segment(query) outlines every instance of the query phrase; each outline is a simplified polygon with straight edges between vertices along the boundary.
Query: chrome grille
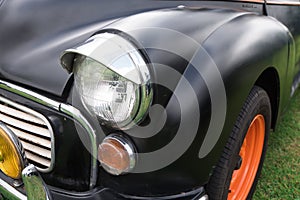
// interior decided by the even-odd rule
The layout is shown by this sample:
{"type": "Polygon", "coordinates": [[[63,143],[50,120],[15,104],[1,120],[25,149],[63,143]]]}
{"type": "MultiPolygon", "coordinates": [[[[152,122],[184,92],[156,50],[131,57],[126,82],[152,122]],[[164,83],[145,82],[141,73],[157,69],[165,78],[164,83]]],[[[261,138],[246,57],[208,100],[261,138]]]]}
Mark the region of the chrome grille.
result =
{"type": "Polygon", "coordinates": [[[28,162],[33,164],[41,171],[48,171],[52,168],[54,160],[54,141],[52,128],[46,118],[42,115],[33,110],[6,99],[0,96],[0,121],[4,123],[9,128],[17,135],[21,142],[25,150],[25,154],[28,160],[28,162]]]}

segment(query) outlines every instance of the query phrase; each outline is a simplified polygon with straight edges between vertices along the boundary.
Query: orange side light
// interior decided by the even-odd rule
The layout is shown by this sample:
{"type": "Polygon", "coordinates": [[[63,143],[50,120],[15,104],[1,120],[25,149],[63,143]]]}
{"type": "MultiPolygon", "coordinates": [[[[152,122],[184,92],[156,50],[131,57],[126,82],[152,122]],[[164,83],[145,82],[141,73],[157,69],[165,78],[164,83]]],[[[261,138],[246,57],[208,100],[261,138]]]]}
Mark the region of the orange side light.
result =
{"type": "Polygon", "coordinates": [[[131,144],[123,138],[121,136],[120,138],[116,136],[108,136],[108,137],[104,139],[102,143],[99,145],[98,152],[98,159],[105,170],[111,174],[115,175],[119,175],[128,172],[134,167],[135,163],[134,151],[131,144]]]}

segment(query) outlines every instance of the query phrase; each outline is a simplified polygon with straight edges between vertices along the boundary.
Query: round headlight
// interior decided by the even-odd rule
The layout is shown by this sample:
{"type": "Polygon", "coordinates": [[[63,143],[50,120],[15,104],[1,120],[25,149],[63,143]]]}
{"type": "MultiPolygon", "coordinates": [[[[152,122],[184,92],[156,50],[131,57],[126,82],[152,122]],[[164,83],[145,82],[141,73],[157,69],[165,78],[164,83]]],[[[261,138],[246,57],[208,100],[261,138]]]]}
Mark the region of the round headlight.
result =
{"type": "Polygon", "coordinates": [[[139,100],[140,94],[139,89],[139,85],[125,78],[99,63],[90,58],[80,55],[75,58],[74,63],[75,83],[78,90],[81,95],[81,98],[84,104],[89,111],[95,114],[102,120],[112,125],[117,125],[121,127],[125,126],[133,120],[137,112],[139,105],[139,100]]]}
{"type": "Polygon", "coordinates": [[[90,113],[95,114],[101,123],[115,128],[128,129],[142,120],[148,111],[152,98],[152,90],[150,86],[150,73],[144,58],[138,49],[128,40],[116,34],[108,33],[101,33],[90,38],[83,44],[73,49],[67,50],[63,55],[61,59],[63,66],[70,71],[74,71],[75,82],[75,86],[81,96],[82,103],[90,113]]]}

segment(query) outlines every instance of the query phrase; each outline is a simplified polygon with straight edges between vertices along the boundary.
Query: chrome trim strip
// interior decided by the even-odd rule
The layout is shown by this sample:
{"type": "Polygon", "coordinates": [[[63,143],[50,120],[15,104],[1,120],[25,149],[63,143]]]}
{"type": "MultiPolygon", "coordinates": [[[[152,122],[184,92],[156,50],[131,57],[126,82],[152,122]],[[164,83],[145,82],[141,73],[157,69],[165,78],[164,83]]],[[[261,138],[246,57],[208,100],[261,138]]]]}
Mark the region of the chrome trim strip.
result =
{"type": "Polygon", "coordinates": [[[34,165],[31,164],[25,168],[22,172],[22,179],[26,188],[26,193],[29,200],[33,199],[46,200],[52,200],[49,189],[46,186],[46,185],[42,179],[34,165]],[[38,196],[37,198],[37,193],[39,193],[38,196]]]}
{"type": "Polygon", "coordinates": [[[91,142],[92,146],[91,149],[92,153],[91,164],[90,185],[90,188],[92,188],[96,185],[98,168],[97,165],[97,150],[96,135],[95,131],[90,124],[78,109],[74,108],[73,106],[62,103],[61,102],[60,111],[62,112],[70,116],[71,116],[82,125],[84,129],[88,132],[91,142]]]}
{"type": "MultiPolygon", "coordinates": [[[[300,6],[300,2],[293,1],[283,0],[266,0],[267,5],[278,5],[295,6],[300,6]]],[[[263,0],[233,0],[231,1],[236,2],[253,3],[263,4],[266,2],[263,0]]]]}
{"type": "Polygon", "coordinates": [[[38,199],[45,200],[52,200],[51,195],[49,190],[39,174],[37,170],[34,166],[34,165],[30,164],[30,165],[23,169],[22,172],[22,181],[23,181],[26,188],[26,195],[25,195],[6,182],[4,180],[0,179],[0,195],[1,193],[5,196],[12,197],[13,199],[28,200],[35,199],[37,190],[39,193],[38,199]]]}
{"type": "MultiPolygon", "coordinates": [[[[181,199],[186,199],[188,198],[192,200],[209,200],[207,199],[200,199],[204,196],[206,197],[207,195],[205,191],[203,186],[198,188],[197,188],[190,191],[183,192],[179,194],[175,194],[166,196],[161,196],[154,198],[157,200],[157,199],[162,200],[181,199]]],[[[119,194],[126,199],[135,200],[145,200],[154,199],[153,196],[134,196],[122,194],[119,194]]]]}
{"type": "Polygon", "coordinates": [[[0,179],[0,193],[8,193],[21,200],[27,200],[27,197],[23,194],[10,185],[4,181],[5,180],[0,179]]]}
{"type": "Polygon", "coordinates": [[[0,80],[0,88],[11,92],[19,95],[23,97],[31,100],[35,102],[61,112],[68,115],[76,120],[81,126],[85,128],[93,145],[92,148],[92,153],[93,153],[91,161],[90,187],[91,189],[95,186],[97,178],[97,174],[98,170],[97,165],[97,153],[96,136],[95,132],[90,124],[86,119],[81,113],[79,110],[74,107],[51,99],[29,90],[13,84],[2,80],[0,80]]]}
{"type": "Polygon", "coordinates": [[[209,199],[208,196],[209,195],[205,195],[200,198],[198,199],[201,200],[208,200],[209,199]]]}
{"type": "Polygon", "coordinates": [[[266,2],[263,0],[234,0],[235,2],[239,2],[252,3],[264,4],[266,2]]]}
{"type": "Polygon", "coordinates": [[[29,90],[13,84],[9,83],[5,81],[0,80],[0,88],[4,89],[13,93],[17,94],[33,101],[51,108],[57,110],[58,112],[60,104],[60,103],[36,93],[29,90]]]}
{"type": "Polygon", "coordinates": [[[39,171],[44,172],[49,172],[53,169],[55,161],[55,148],[54,139],[55,141],[53,130],[51,125],[47,119],[41,114],[34,111],[33,110],[26,107],[18,104],[0,96],[0,101],[1,101],[11,106],[28,113],[42,120],[46,125],[50,134],[51,140],[51,163],[49,167],[50,168],[45,169],[37,168],[39,171]]]}
{"type": "Polygon", "coordinates": [[[290,97],[292,97],[296,91],[297,89],[300,85],[300,70],[296,76],[295,75],[296,78],[294,80],[292,85],[290,97]]]}
{"type": "Polygon", "coordinates": [[[292,6],[300,6],[300,2],[286,1],[287,0],[281,1],[267,0],[267,5],[277,5],[292,6]]]}

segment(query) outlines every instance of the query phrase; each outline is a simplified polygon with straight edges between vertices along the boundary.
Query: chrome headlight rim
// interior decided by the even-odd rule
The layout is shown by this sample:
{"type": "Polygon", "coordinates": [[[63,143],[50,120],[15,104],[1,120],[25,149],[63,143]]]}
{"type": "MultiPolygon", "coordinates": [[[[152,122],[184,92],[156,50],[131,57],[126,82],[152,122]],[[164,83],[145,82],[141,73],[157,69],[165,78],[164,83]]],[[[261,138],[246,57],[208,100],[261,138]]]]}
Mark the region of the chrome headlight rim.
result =
{"type": "MultiPolygon", "coordinates": [[[[138,107],[137,105],[136,111],[132,117],[128,119],[121,123],[117,123],[105,121],[100,121],[102,125],[106,125],[110,127],[115,128],[122,130],[126,130],[131,128],[139,124],[147,115],[149,108],[152,103],[153,95],[153,90],[151,82],[151,74],[149,64],[149,60],[144,50],[137,44],[135,40],[126,34],[121,32],[111,31],[103,31],[94,35],[81,45],[72,49],[66,49],[61,56],[61,65],[70,73],[74,72],[74,60],[77,55],[86,57],[92,59],[96,62],[100,63],[108,69],[118,74],[128,80],[138,85],[138,93],[139,93],[137,101],[138,107]],[[107,56],[109,57],[108,53],[104,54],[97,52],[97,45],[100,46],[111,40],[112,45],[116,45],[122,48],[116,50],[118,50],[127,52],[133,64],[130,70],[123,69],[119,67],[107,62],[103,57],[107,56]],[[125,73],[129,71],[131,73],[125,73]]],[[[85,109],[89,110],[85,105],[85,109]]]]}

